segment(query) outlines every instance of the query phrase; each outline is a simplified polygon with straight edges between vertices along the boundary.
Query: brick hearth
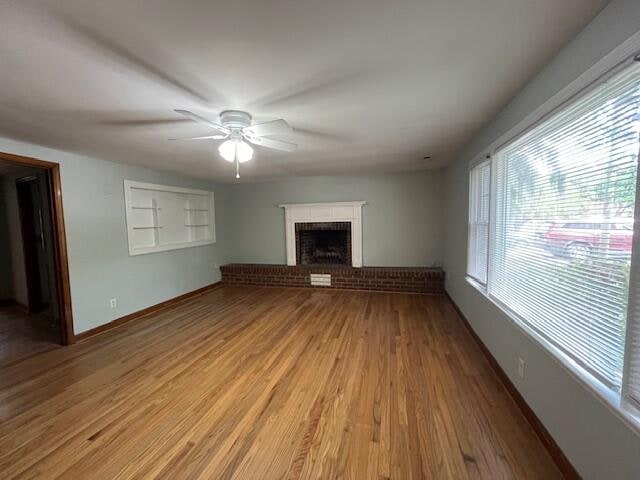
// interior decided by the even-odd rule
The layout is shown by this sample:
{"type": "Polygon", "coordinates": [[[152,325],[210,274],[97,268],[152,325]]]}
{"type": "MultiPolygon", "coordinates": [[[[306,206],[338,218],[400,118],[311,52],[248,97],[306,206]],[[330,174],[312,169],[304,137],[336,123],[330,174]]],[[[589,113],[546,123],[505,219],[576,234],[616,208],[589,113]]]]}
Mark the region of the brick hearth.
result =
{"type": "Polygon", "coordinates": [[[356,268],[341,266],[317,266],[299,265],[295,266],[260,264],[229,264],[221,267],[223,283],[234,285],[249,285],[303,287],[311,287],[309,274],[313,273],[324,274],[332,274],[332,287],[318,287],[323,288],[364,290],[438,294],[444,292],[444,271],[439,268],[415,267],[368,267],[356,268]]]}

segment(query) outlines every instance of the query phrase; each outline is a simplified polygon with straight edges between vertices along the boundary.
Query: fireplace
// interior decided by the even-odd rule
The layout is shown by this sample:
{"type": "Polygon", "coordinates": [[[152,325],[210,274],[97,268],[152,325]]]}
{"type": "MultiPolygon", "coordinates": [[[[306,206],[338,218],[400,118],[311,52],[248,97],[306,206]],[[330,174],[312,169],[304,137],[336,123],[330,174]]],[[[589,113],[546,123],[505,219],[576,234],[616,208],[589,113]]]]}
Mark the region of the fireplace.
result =
{"type": "Polygon", "coordinates": [[[295,223],[296,257],[296,265],[351,265],[352,254],[351,249],[351,222],[306,222],[304,223],[295,223]]]}
{"type": "Polygon", "coordinates": [[[362,256],[362,206],[367,202],[361,201],[310,203],[302,204],[282,204],[278,206],[284,208],[285,218],[285,244],[287,266],[301,265],[301,255],[297,252],[300,248],[300,237],[299,232],[307,230],[336,230],[341,233],[327,234],[330,238],[323,238],[321,243],[330,245],[329,255],[323,254],[320,259],[313,259],[309,261],[326,261],[328,257],[334,262],[329,264],[348,266],[355,268],[363,267],[362,256]],[[346,243],[346,259],[342,258],[343,247],[337,246],[346,243]]]}

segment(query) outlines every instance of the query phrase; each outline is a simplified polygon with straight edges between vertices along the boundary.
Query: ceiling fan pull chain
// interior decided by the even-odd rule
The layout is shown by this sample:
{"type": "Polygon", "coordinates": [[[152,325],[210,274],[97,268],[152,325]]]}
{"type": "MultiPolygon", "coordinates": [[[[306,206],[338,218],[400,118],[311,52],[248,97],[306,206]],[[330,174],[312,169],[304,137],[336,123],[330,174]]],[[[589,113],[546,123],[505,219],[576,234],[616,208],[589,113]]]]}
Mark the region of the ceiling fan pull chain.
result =
{"type": "Polygon", "coordinates": [[[239,171],[239,162],[237,154],[237,151],[235,156],[236,168],[236,179],[238,179],[240,178],[239,171]]]}

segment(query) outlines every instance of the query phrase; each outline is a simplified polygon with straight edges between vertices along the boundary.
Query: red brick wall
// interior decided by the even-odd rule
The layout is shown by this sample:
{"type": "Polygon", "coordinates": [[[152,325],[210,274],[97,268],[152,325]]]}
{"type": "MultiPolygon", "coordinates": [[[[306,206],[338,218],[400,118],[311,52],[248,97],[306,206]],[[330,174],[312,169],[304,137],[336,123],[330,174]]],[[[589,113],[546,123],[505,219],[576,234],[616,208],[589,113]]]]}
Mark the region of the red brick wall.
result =
{"type": "Polygon", "coordinates": [[[444,272],[438,268],[414,267],[369,267],[357,268],[338,266],[296,266],[253,264],[230,264],[221,267],[223,283],[234,285],[251,285],[272,286],[311,287],[309,275],[313,273],[329,273],[332,277],[332,286],[319,288],[329,288],[420,293],[444,293],[444,272]]]}

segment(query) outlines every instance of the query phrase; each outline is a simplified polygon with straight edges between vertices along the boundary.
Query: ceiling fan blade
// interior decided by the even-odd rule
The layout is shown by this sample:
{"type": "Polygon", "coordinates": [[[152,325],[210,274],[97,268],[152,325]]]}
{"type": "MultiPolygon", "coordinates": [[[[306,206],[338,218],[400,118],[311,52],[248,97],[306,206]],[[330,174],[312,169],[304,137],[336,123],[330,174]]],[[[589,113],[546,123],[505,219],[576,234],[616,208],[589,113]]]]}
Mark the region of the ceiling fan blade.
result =
{"type": "Polygon", "coordinates": [[[117,127],[129,127],[152,128],[171,127],[184,125],[184,124],[189,122],[189,120],[180,118],[180,119],[173,118],[169,119],[157,118],[143,118],[117,119],[106,118],[101,120],[100,119],[96,120],[96,123],[102,126],[117,127]]]}
{"type": "Polygon", "coordinates": [[[174,90],[190,96],[199,102],[210,103],[212,99],[197,91],[175,77],[162,70],[145,59],[142,55],[138,55],[115,41],[58,9],[48,6],[43,9],[48,18],[52,18],[71,34],[82,40],[83,44],[92,47],[98,52],[129,68],[133,69],[149,79],[161,83],[174,90]]]}
{"type": "Polygon", "coordinates": [[[278,150],[290,152],[294,151],[298,145],[293,143],[262,137],[253,137],[247,136],[246,139],[250,142],[256,145],[278,150]]]}
{"type": "Polygon", "coordinates": [[[292,131],[292,127],[283,119],[274,120],[266,122],[249,126],[244,129],[244,132],[252,136],[263,136],[276,135],[284,133],[288,133],[292,131]]]}
{"type": "Polygon", "coordinates": [[[227,135],[210,135],[206,136],[187,137],[177,138],[172,138],[168,139],[171,141],[184,140],[208,140],[206,139],[219,140],[225,139],[229,136],[227,135]]]}
{"type": "Polygon", "coordinates": [[[255,110],[267,107],[274,108],[281,108],[287,105],[294,105],[309,104],[313,102],[325,102],[328,98],[333,99],[338,95],[349,95],[358,88],[362,82],[370,81],[374,74],[380,73],[369,69],[341,71],[332,70],[314,72],[310,77],[300,83],[289,85],[279,90],[249,102],[248,107],[255,110]]]}
{"type": "Polygon", "coordinates": [[[317,140],[329,142],[339,142],[344,143],[349,141],[346,136],[336,134],[324,131],[314,129],[310,129],[295,127],[292,134],[307,138],[317,140]]]}
{"type": "Polygon", "coordinates": [[[196,122],[203,123],[213,128],[226,135],[230,133],[228,129],[209,120],[201,116],[189,111],[185,110],[175,109],[174,111],[187,117],[191,119],[196,122]]]}

